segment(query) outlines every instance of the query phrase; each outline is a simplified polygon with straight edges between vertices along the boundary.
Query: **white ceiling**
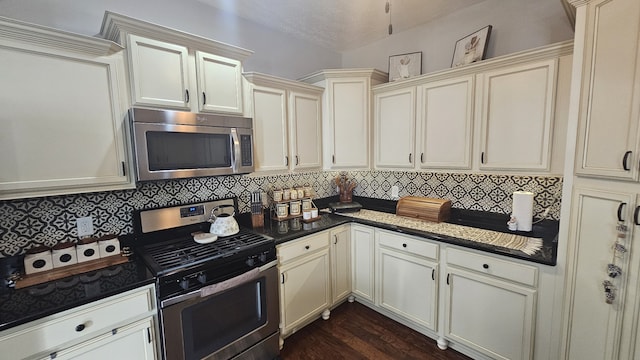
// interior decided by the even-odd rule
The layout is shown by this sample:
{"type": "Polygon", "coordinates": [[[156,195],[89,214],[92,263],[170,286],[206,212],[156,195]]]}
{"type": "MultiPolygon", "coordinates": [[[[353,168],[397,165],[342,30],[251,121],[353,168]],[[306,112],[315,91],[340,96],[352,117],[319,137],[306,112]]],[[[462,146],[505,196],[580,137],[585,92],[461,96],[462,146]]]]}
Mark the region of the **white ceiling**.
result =
{"type": "Polygon", "coordinates": [[[300,38],[337,51],[357,48],[376,41],[388,36],[388,26],[390,19],[393,26],[393,32],[397,33],[428,22],[433,19],[452,13],[464,7],[475,5],[486,0],[389,0],[391,5],[390,16],[385,11],[386,0],[197,0],[201,2],[251,21],[300,38]]]}

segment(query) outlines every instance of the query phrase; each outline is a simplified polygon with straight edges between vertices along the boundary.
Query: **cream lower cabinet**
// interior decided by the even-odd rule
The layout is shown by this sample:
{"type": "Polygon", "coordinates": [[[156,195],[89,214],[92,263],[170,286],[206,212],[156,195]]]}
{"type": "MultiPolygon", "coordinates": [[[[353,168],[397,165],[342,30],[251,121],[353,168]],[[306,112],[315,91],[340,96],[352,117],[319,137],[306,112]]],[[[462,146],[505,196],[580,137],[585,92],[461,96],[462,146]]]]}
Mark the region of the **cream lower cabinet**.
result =
{"type": "Polygon", "coordinates": [[[330,252],[331,262],[332,306],[347,298],[352,293],[351,270],[351,254],[350,225],[344,225],[330,230],[329,237],[330,235],[331,247],[330,252]]]}
{"type": "Polygon", "coordinates": [[[443,284],[444,298],[444,339],[464,345],[493,359],[532,359],[535,328],[537,289],[537,271],[536,267],[506,261],[458,249],[448,248],[446,252],[446,284],[443,284]]]}
{"type": "Polygon", "coordinates": [[[281,314],[280,319],[281,337],[285,338],[315,319],[321,314],[328,319],[331,302],[331,285],[329,231],[324,231],[319,233],[311,235],[277,246],[280,278],[280,308],[281,314]]]}
{"type": "Polygon", "coordinates": [[[0,200],[132,188],[134,184],[128,153],[128,140],[126,128],[126,79],[123,54],[120,47],[109,41],[38,27],[12,20],[1,20],[0,25],[0,76],[2,82],[0,89],[0,170],[0,200]]]}
{"type": "Polygon", "coordinates": [[[586,186],[582,185],[575,187],[573,193],[570,235],[570,243],[568,251],[568,277],[565,296],[567,315],[565,320],[566,330],[566,346],[564,358],[571,359],[632,359],[631,339],[638,324],[638,312],[640,308],[638,301],[638,263],[640,259],[634,247],[639,237],[632,234],[639,229],[631,221],[637,221],[636,193],[630,192],[610,191],[610,185],[604,187],[586,186]],[[607,264],[614,264],[620,267],[622,274],[613,278],[607,275],[607,264]],[[603,281],[609,281],[612,286],[613,299],[608,304],[603,281]],[[625,247],[628,252],[615,251],[613,247],[616,242],[625,247]],[[627,231],[617,230],[620,225],[627,227],[627,231]]]}
{"type": "MultiPolygon", "coordinates": [[[[72,347],[56,353],[55,359],[66,360],[97,360],[128,359],[147,360],[156,359],[155,353],[154,342],[150,341],[150,329],[153,329],[153,318],[147,318],[132,324],[118,328],[116,333],[110,332],[90,340],[80,345],[72,347]]],[[[54,358],[50,355],[41,360],[48,360],[54,358]]]]}
{"type": "Polygon", "coordinates": [[[381,230],[376,230],[376,244],[377,262],[376,266],[377,292],[376,305],[434,332],[437,326],[438,294],[438,258],[439,246],[433,243],[408,236],[381,230]]]}
{"type": "Polygon", "coordinates": [[[111,359],[118,358],[153,359],[160,358],[157,351],[156,311],[154,285],[149,285],[144,287],[78,307],[0,332],[0,352],[4,358],[11,359],[111,359]]]}
{"type": "Polygon", "coordinates": [[[318,169],[322,167],[321,150],[322,146],[321,123],[321,98],[322,88],[258,73],[246,73],[245,78],[249,83],[246,97],[251,116],[254,120],[255,166],[256,172],[295,170],[299,169],[318,169]]]}
{"type": "Polygon", "coordinates": [[[375,280],[375,229],[367,226],[356,224],[351,224],[351,239],[352,287],[353,295],[360,300],[373,304],[374,300],[375,280]]]}

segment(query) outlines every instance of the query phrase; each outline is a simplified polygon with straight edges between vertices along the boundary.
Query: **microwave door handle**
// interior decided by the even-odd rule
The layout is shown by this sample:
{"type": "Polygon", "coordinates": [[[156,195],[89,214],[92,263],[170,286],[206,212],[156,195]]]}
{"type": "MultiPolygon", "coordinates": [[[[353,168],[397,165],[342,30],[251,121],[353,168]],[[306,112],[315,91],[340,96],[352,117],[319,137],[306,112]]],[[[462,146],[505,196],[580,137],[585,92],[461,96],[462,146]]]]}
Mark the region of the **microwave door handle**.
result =
{"type": "Polygon", "coordinates": [[[231,165],[234,172],[234,173],[238,171],[238,166],[237,162],[240,157],[240,144],[238,136],[237,131],[234,127],[231,130],[231,144],[232,148],[231,155],[231,165]]]}

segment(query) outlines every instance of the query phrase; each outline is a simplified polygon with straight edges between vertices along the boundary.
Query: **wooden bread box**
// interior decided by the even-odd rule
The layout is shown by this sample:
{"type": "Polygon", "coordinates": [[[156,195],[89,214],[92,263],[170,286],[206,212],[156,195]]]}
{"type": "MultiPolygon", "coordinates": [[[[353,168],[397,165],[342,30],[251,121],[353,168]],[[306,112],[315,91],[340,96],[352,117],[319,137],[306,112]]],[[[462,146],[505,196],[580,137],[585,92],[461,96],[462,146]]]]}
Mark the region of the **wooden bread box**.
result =
{"type": "Polygon", "coordinates": [[[408,196],[402,198],[397,202],[396,211],[396,215],[401,216],[416,218],[423,220],[435,222],[441,222],[449,220],[451,209],[451,201],[446,199],[431,198],[423,197],[408,196]]]}

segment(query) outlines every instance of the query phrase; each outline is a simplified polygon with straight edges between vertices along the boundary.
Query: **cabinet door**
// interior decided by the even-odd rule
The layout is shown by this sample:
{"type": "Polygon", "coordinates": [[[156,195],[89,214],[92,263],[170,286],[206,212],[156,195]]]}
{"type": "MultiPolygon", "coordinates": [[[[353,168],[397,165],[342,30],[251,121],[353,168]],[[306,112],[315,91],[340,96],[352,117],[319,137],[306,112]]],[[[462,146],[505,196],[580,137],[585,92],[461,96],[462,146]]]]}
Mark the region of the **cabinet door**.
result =
{"type": "MultiPolygon", "coordinates": [[[[150,360],[157,359],[152,317],[147,319],[119,328],[113,330],[113,331],[84,342],[71,348],[56,353],[55,359],[68,360],[83,360],[81,359],[92,360],[131,359],[150,360]]],[[[53,356],[47,356],[46,359],[51,359],[53,356]]]]}
{"type": "Polygon", "coordinates": [[[169,43],[154,40],[134,35],[128,35],[128,48],[130,60],[130,67],[132,98],[133,105],[141,105],[156,106],[190,110],[190,97],[198,94],[190,94],[188,70],[188,51],[186,47],[169,43]]]}
{"type": "Polygon", "coordinates": [[[445,337],[453,341],[466,345],[495,359],[514,360],[531,358],[533,349],[534,322],[536,291],[532,289],[497,280],[493,278],[457,269],[450,268],[447,277],[447,283],[445,301],[445,337]]]}
{"type": "Polygon", "coordinates": [[[444,168],[467,169],[471,168],[472,130],[473,110],[473,91],[474,85],[473,76],[466,77],[431,83],[418,87],[419,101],[419,119],[420,128],[418,160],[421,168],[444,168]]]}
{"type": "Polygon", "coordinates": [[[556,59],[491,71],[481,75],[482,96],[481,111],[482,115],[481,160],[480,169],[549,170],[549,165],[553,118],[555,103],[556,59]]]}
{"type": "Polygon", "coordinates": [[[254,86],[251,91],[253,119],[254,123],[255,171],[288,170],[289,164],[288,147],[286,93],[284,90],[261,87],[254,86]]]}
{"type": "Polygon", "coordinates": [[[369,109],[370,105],[369,84],[368,79],[345,78],[328,80],[327,91],[329,95],[327,107],[329,114],[325,114],[330,120],[330,135],[331,139],[327,139],[330,147],[331,152],[328,157],[332,162],[325,167],[334,169],[343,168],[369,168],[370,130],[369,109]]]}
{"type": "Polygon", "coordinates": [[[351,235],[352,273],[352,285],[354,295],[371,302],[375,301],[374,300],[374,230],[367,227],[352,225],[351,235]]]}
{"type": "Polygon", "coordinates": [[[242,91],[242,65],[240,61],[235,60],[199,51],[196,51],[196,69],[198,85],[198,97],[199,111],[235,114],[243,114],[242,91]]]}
{"type": "Polygon", "coordinates": [[[351,294],[351,255],[350,232],[349,227],[341,227],[330,231],[331,251],[332,281],[332,304],[336,304],[351,294]]]}
{"type": "Polygon", "coordinates": [[[291,140],[292,148],[290,152],[291,159],[290,160],[292,168],[321,168],[321,146],[322,142],[321,127],[321,112],[320,108],[321,100],[319,96],[312,95],[295,92],[290,92],[289,96],[291,133],[293,136],[291,140]]]}
{"type": "MultiPolygon", "coordinates": [[[[618,232],[615,227],[619,224],[631,225],[630,219],[633,206],[633,196],[629,194],[590,190],[576,187],[573,194],[568,256],[568,280],[565,298],[568,311],[568,332],[566,344],[566,356],[570,359],[614,359],[618,358],[622,325],[625,318],[623,310],[625,293],[627,289],[625,278],[629,271],[628,256],[614,257],[613,245],[617,238],[618,232]],[[610,280],[616,288],[614,303],[606,304],[603,280],[610,280]],[[622,275],[614,279],[608,277],[606,272],[608,264],[614,262],[622,268],[622,275]],[[624,222],[619,223],[618,215],[624,222]]],[[[630,247],[631,243],[628,239],[620,239],[623,245],[630,247]]]]}
{"type": "Polygon", "coordinates": [[[380,247],[377,266],[379,286],[379,294],[378,301],[380,306],[429,329],[436,331],[437,291],[437,285],[436,274],[437,264],[424,259],[384,247],[380,247]]]}
{"type": "Polygon", "coordinates": [[[2,81],[0,88],[0,170],[0,200],[91,191],[121,189],[133,186],[133,180],[128,173],[124,120],[126,113],[125,99],[120,98],[124,84],[124,59],[120,53],[108,57],[84,56],[77,53],[53,53],[47,48],[41,52],[16,48],[9,46],[0,48],[0,77],[2,81]]]}
{"type": "Polygon", "coordinates": [[[379,93],[374,96],[375,106],[375,167],[380,168],[413,168],[415,159],[414,153],[415,125],[415,99],[416,87],[391,91],[383,93],[379,93]]]}
{"type": "Polygon", "coordinates": [[[330,307],[330,284],[329,249],[325,248],[312,254],[303,257],[281,268],[281,311],[282,333],[286,335],[290,333],[307,320],[321,313],[330,307]]]}
{"type": "Polygon", "coordinates": [[[582,175],[591,175],[610,178],[627,179],[638,179],[638,122],[640,107],[640,62],[637,58],[640,44],[640,3],[636,0],[592,1],[587,5],[586,32],[584,44],[580,114],[580,125],[576,161],[576,173],[582,175]]]}

